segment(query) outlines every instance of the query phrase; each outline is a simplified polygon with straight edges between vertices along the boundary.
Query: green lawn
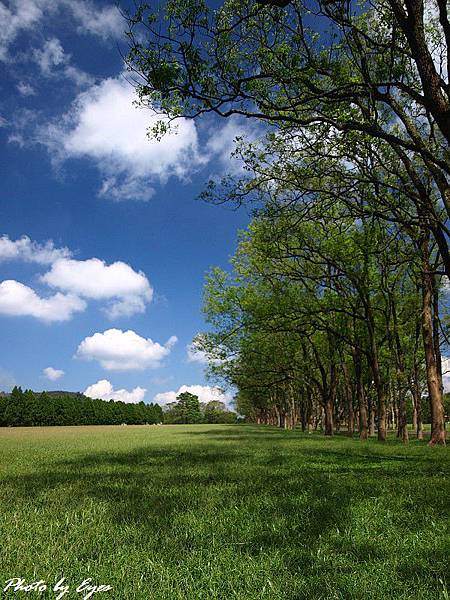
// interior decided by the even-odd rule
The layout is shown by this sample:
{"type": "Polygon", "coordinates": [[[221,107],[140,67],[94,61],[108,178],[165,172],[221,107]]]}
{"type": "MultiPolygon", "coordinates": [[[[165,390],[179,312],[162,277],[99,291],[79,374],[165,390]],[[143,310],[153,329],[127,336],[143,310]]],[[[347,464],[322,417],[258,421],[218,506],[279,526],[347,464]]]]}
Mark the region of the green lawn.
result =
{"type": "MultiPolygon", "coordinates": [[[[10,577],[21,576],[30,581],[43,578],[49,585],[63,576],[72,588],[88,576],[96,583],[113,585],[113,591],[95,594],[94,598],[156,600],[357,599],[449,599],[450,587],[450,450],[412,441],[406,448],[393,439],[382,446],[372,440],[366,443],[339,437],[332,439],[261,427],[200,425],[196,426],[151,426],[0,429],[0,587],[10,577]]],[[[55,593],[6,593],[1,598],[55,598],[55,593]]],[[[63,598],[82,598],[73,591],[63,598]]]]}

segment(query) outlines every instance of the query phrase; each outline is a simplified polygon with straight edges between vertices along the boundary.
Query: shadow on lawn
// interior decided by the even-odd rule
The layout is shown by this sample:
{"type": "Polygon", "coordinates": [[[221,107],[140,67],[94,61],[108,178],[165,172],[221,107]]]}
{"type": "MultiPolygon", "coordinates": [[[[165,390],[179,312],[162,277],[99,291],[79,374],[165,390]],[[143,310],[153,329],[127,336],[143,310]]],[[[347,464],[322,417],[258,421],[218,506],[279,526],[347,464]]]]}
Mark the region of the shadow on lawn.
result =
{"type": "MultiPolygon", "coordinates": [[[[352,542],[352,535],[329,536],[331,531],[348,532],[354,525],[358,508],[371,501],[376,510],[378,500],[391,511],[403,506],[411,513],[392,515],[399,538],[414,531],[421,536],[430,524],[422,518],[414,518],[418,507],[426,503],[426,511],[436,519],[445,519],[450,510],[448,490],[441,488],[434,493],[425,487],[431,484],[436,462],[432,456],[385,455],[363,446],[353,453],[347,445],[339,449],[328,447],[325,441],[320,449],[307,443],[312,438],[297,436],[291,448],[289,433],[266,429],[261,432],[250,430],[210,428],[211,430],[179,432],[165,448],[144,447],[128,452],[111,452],[95,453],[54,464],[52,470],[17,476],[4,480],[14,491],[18,499],[33,503],[43,497],[51,502],[52,492],[61,486],[67,487],[67,505],[60,510],[74,510],[85,498],[100,500],[115,523],[137,529],[136,544],[151,543],[163,553],[168,544],[176,545],[180,553],[203,549],[212,535],[218,548],[232,547],[234,552],[245,557],[257,557],[264,553],[281,551],[286,569],[306,575],[317,572],[317,556],[326,536],[329,551],[336,556],[347,554],[356,563],[389,558],[396,567],[399,578],[410,585],[412,577],[445,576],[445,546],[433,548],[433,565],[427,560],[432,556],[419,553],[417,560],[410,564],[395,559],[396,547],[391,547],[391,557],[384,557],[377,536],[382,535],[383,525],[375,520],[384,518],[384,507],[375,518],[372,531],[352,542]],[[196,441],[187,444],[187,434],[196,441]],[[188,523],[180,536],[184,519],[188,523]],[[410,485],[413,477],[417,485],[410,485]]],[[[321,567],[324,572],[335,568],[331,562],[321,567]]]]}

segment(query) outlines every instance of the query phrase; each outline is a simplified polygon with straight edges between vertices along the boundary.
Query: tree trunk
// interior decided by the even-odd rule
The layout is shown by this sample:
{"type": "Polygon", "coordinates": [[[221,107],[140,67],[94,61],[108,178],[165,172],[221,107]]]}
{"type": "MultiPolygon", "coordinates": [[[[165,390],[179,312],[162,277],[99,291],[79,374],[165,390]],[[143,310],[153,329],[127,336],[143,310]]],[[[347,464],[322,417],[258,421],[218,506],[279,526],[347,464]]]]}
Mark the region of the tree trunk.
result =
{"type": "Polygon", "coordinates": [[[416,432],[417,438],[418,440],[422,440],[424,439],[423,426],[422,416],[421,403],[421,398],[420,394],[418,395],[416,408],[417,414],[417,427],[416,432]]]}
{"type": "Polygon", "coordinates": [[[342,365],[342,369],[344,377],[344,384],[346,396],[347,420],[347,435],[352,438],[354,429],[354,420],[353,397],[353,391],[347,366],[344,362],[342,365]]]}
{"type": "Polygon", "coordinates": [[[430,445],[445,445],[444,412],[443,408],[441,382],[435,351],[433,336],[433,316],[432,312],[434,285],[433,276],[431,272],[429,253],[429,232],[423,236],[422,247],[423,268],[422,273],[422,334],[424,347],[428,389],[432,424],[430,445]]]}
{"type": "Polygon", "coordinates": [[[373,402],[370,396],[370,390],[367,395],[368,400],[369,418],[369,436],[371,437],[375,435],[375,414],[373,402]]]}
{"type": "Polygon", "coordinates": [[[400,387],[398,393],[398,408],[399,406],[398,414],[398,437],[400,437],[404,443],[408,443],[409,439],[408,431],[407,412],[406,404],[405,391],[403,387],[400,387]]]}
{"type": "Polygon", "coordinates": [[[433,341],[435,356],[440,388],[441,388],[441,393],[443,396],[444,391],[442,375],[442,361],[440,345],[440,333],[439,310],[439,291],[434,278],[433,279],[433,341]]]}
{"type": "Polygon", "coordinates": [[[374,318],[371,306],[369,305],[366,309],[368,331],[370,342],[370,366],[377,395],[378,441],[385,441],[386,437],[386,386],[382,379],[379,362],[374,318]]]}
{"type": "Polygon", "coordinates": [[[419,364],[417,355],[421,333],[421,316],[416,321],[416,326],[414,350],[412,381],[411,391],[413,399],[413,429],[416,433],[417,439],[423,440],[423,431],[421,405],[421,390],[419,378],[419,364]]]}
{"type": "Polygon", "coordinates": [[[372,361],[372,370],[377,396],[377,410],[378,432],[378,441],[385,441],[386,437],[386,393],[385,386],[381,380],[377,356],[372,361]]]}
{"type": "Polygon", "coordinates": [[[332,398],[328,397],[324,405],[324,419],[325,423],[324,426],[324,432],[326,436],[333,436],[333,402],[332,398]]]}
{"type": "Polygon", "coordinates": [[[367,440],[368,436],[367,411],[366,406],[362,376],[361,355],[359,350],[353,348],[352,355],[354,365],[356,384],[356,394],[359,416],[359,428],[360,440],[367,440]]]}
{"type": "Polygon", "coordinates": [[[413,394],[412,399],[412,430],[415,431],[417,430],[417,409],[415,399],[413,394]]]}

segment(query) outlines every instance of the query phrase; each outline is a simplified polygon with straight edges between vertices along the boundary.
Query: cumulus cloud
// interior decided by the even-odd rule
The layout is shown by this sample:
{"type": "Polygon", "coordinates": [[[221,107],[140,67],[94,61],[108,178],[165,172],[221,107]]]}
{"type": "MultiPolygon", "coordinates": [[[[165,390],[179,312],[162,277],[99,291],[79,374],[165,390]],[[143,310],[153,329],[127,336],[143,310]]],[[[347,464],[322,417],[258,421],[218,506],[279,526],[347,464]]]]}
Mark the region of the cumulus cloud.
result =
{"type": "Polygon", "coordinates": [[[84,395],[94,399],[98,399],[120,401],[127,403],[138,403],[144,400],[146,389],[139,387],[134,388],[131,392],[124,389],[114,390],[113,385],[107,380],[103,379],[94,384],[88,386],[84,392],[84,395]]]}
{"type": "Polygon", "coordinates": [[[57,293],[49,297],[41,297],[31,288],[15,280],[6,280],[0,283],[0,314],[12,316],[31,316],[46,322],[61,321],[66,321],[71,319],[74,313],[82,311],[87,307],[85,301],[71,294],[67,294],[57,293]]]}
{"type": "Polygon", "coordinates": [[[154,194],[153,183],[158,182],[163,184],[172,176],[183,180],[188,178],[195,169],[207,160],[199,152],[196,126],[192,120],[180,119],[177,124],[176,133],[166,135],[159,142],[147,136],[146,131],[163,117],[148,109],[134,107],[135,95],[134,87],[122,76],[107,79],[80,94],[67,114],[56,123],[46,126],[40,130],[40,142],[46,145],[54,160],[62,161],[72,158],[87,158],[95,162],[103,178],[99,195],[115,200],[147,200],[154,194]]]}
{"type": "Polygon", "coordinates": [[[229,405],[232,399],[231,399],[230,395],[224,393],[223,391],[216,387],[197,385],[183,385],[176,391],[171,391],[159,393],[154,396],[154,402],[155,402],[163,406],[172,402],[176,402],[176,398],[183,392],[188,392],[194,395],[198,396],[200,402],[205,403],[212,401],[219,401],[229,405]]]}
{"type": "Polygon", "coordinates": [[[97,333],[84,339],[79,345],[75,356],[79,358],[98,361],[105,370],[139,370],[150,369],[159,367],[161,362],[170,352],[172,347],[177,340],[175,336],[171,337],[164,346],[154,341],[142,337],[132,330],[124,331],[117,329],[110,329],[101,333],[97,333]]]}
{"type": "Polygon", "coordinates": [[[3,25],[0,29],[0,60],[6,61],[11,59],[9,51],[11,46],[22,33],[36,29],[46,19],[60,11],[69,12],[78,33],[94,35],[104,39],[111,38],[120,38],[126,28],[123,19],[117,7],[112,5],[105,5],[101,8],[87,0],[11,0],[8,7],[0,1],[0,21],[3,25]]]}
{"type": "Polygon", "coordinates": [[[144,273],[135,271],[126,263],[118,261],[108,265],[103,261],[95,258],[82,261],[67,259],[59,259],[54,262],[50,270],[41,277],[41,281],[54,288],[80,296],[87,299],[106,300],[112,300],[106,311],[110,318],[117,318],[123,316],[130,316],[137,313],[143,313],[147,304],[152,300],[153,290],[147,278],[144,273]]]}
{"type": "Polygon", "coordinates": [[[33,241],[27,236],[23,236],[19,239],[15,240],[11,240],[7,234],[0,237],[0,261],[13,260],[21,260],[27,262],[37,263],[43,265],[53,264],[56,260],[71,257],[71,252],[66,248],[57,248],[51,240],[43,244],[33,241]]]}
{"type": "MultiPolygon", "coordinates": [[[[27,294],[34,294],[34,307],[37,302],[41,308],[44,301],[47,306],[49,299],[60,306],[64,299],[70,299],[73,310],[81,310],[87,306],[84,300],[96,300],[109,302],[104,310],[111,319],[131,316],[145,311],[147,304],[152,300],[153,290],[144,272],[133,270],[131,266],[121,261],[117,261],[109,265],[96,257],[82,261],[73,259],[70,250],[66,248],[57,248],[51,240],[42,245],[25,236],[13,241],[6,235],[0,236],[0,262],[18,260],[50,266],[50,270],[39,277],[41,282],[63,293],[48,299],[40,299],[34,291],[17,282],[4,282],[3,290],[6,298],[6,291],[9,297],[27,294]]],[[[3,314],[13,314],[5,310],[3,314]]],[[[67,319],[72,315],[69,310],[67,319]]],[[[8,304],[8,311],[13,310],[8,304]]],[[[38,314],[35,310],[34,317],[38,314]]]]}
{"type": "Polygon", "coordinates": [[[50,381],[55,381],[63,377],[65,373],[63,370],[52,368],[54,367],[48,367],[44,369],[43,368],[43,373],[47,379],[52,380],[50,381]]]}

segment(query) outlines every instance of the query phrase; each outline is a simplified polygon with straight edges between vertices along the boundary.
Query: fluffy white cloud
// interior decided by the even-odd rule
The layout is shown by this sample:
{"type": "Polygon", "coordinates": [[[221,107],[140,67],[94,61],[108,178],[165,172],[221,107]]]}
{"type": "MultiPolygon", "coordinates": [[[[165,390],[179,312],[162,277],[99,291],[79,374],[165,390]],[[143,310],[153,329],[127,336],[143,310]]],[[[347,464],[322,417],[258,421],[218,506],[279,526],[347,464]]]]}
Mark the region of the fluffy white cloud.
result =
{"type": "Polygon", "coordinates": [[[23,284],[14,280],[6,280],[0,283],[0,314],[12,316],[31,316],[47,322],[58,321],[65,321],[71,319],[75,312],[83,311],[86,307],[85,301],[74,295],[58,293],[46,298],[40,297],[34,290],[23,284]]]}
{"type": "Polygon", "coordinates": [[[100,380],[96,383],[91,385],[84,391],[84,395],[94,399],[98,399],[120,401],[127,403],[138,403],[144,400],[146,389],[139,387],[134,388],[131,392],[124,389],[114,390],[113,385],[107,380],[100,380]]]}
{"type": "Polygon", "coordinates": [[[173,335],[164,346],[147,338],[143,338],[132,330],[124,331],[117,329],[110,329],[100,333],[96,333],[92,336],[86,337],[80,344],[77,350],[76,357],[85,359],[98,361],[105,370],[140,370],[159,367],[162,360],[169,354],[172,347],[178,339],[173,335]]]}
{"type": "MultiPolygon", "coordinates": [[[[25,236],[17,240],[11,240],[6,234],[0,237],[0,261],[17,260],[51,266],[50,270],[40,277],[41,282],[66,294],[64,297],[79,298],[78,306],[86,307],[85,302],[81,299],[89,299],[110,301],[104,312],[111,318],[118,318],[144,312],[148,303],[152,300],[153,290],[147,278],[144,273],[135,271],[126,263],[117,261],[109,265],[97,258],[90,259],[83,261],[72,259],[72,253],[66,248],[57,248],[51,240],[42,245],[25,236]]],[[[4,288],[11,291],[11,284],[7,284],[4,288]]],[[[63,296],[57,294],[58,303],[63,296]]],[[[33,290],[26,288],[34,294],[33,290]]],[[[18,293],[16,288],[13,293],[18,293]]]]}
{"type": "Polygon", "coordinates": [[[165,405],[172,402],[176,402],[176,398],[183,392],[188,392],[197,396],[198,396],[200,402],[207,403],[211,401],[219,401],[229,405],[232,399],[230,395],[223,393],[219,388],[199,385],[183,385],[176,391],[170,391],[156,394],[153,401],[161,405],[165,405]]]}
{"type": "Polygon", "coordinates": [[[89,158],[95,162],[103,177],[100,195],[115,200],[147,200],[155,193],[152,186],[155,181],[163,183],[171,176],[187,179],[194,169],[207,160],[199,153],[196,126],[192,120],[180,119],[177,124],[176,133],[166,135],[159,142],[147,136],[146,131],[163,117],[148,109],[140,109],[133,105],[136,98],[134,87],[122,76],[105,80],[80,94],[67,114],[56,123],[40,130],[40,141],[47,146],[54,160],[65,160],[71,158],[89,158]]]}
{"type": "Polygon", "coordinates": [[[12,240],[6,235],[0,236],[0,261],[5,260],[19,260],[46,265],[53,264],[56,260],[71,257],[71,252],[66,248],[55,248],[53,241],[48,241],[43,245],[31,240],[28,236],[23,236],[17,240],[12,240]]]}
{"type": "Polygon", "coordinates": [[[153,294],[153,289],[144,273],[135,271],[126,263],[118,261],[108,265],[103,261],[95,258],[82,261],[70,259],[60,259],[54,262],[50,270],[41,277],[41,281],[54,288],[89,299],[104,300],[113,300],[107,309],[107,313],[110,318],[115,318],[145,312],[146,303],[151,301],[153,294]]]}
{"type": "Polygon", "coordinates": [[[52,381],[55,381],[63,377],[65,373],[64,371],[59,369],[55,369],[52,367],[48,367],[44,369],[43,368],[43,372],[45,376],[45,377],[52,381]]]}
{"type": "Polygon", "coordinates": [[[110,5],[105,5],[101,8],[87,0],[11,0],[8,6],[0,1],[0,21],[3,25],[0,29],[0,60],[6,61],[10,59],[9,52],[10,47],[21,33],[35,29],[46,19],[59,11],[65,11],[70,13],[76,28],[79,33],[95,35],[104,39],[109,38],[120,38],[126,28],[124,20],[116,6],[110,5]]]}

